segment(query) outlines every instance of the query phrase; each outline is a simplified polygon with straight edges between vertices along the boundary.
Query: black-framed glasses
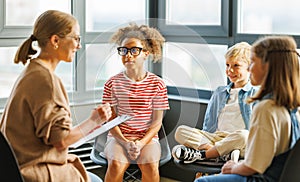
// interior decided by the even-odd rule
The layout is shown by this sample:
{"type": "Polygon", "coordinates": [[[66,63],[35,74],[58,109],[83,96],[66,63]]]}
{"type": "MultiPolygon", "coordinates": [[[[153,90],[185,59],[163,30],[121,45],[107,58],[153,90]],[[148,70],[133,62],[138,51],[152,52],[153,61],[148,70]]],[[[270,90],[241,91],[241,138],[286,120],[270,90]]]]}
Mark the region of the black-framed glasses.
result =
{"type": "Polygon", "coordinates": [[[129,48],[125,47],[118,47],[117,50],[118,50],[118,54],[121,56],[124,56],[128,54],[126,53],[130,52],[131,55],[134,56],[138,56],[141,52],[143,48],[139,47],[133,47],[129,48]]]}
{"type": "Polygon", "coordinates": [[[81,36],[73,35],[70,35],[65,37],[68,37],[73,38],[77,43],[81,43],[81,36]]]}

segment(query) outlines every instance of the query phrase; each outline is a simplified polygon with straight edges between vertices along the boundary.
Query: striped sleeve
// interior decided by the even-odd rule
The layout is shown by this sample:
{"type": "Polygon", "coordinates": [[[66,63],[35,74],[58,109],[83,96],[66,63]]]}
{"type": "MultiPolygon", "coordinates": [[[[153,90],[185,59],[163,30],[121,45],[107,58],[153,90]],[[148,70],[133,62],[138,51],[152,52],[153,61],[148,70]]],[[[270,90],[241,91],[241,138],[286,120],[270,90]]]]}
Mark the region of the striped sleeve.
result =
{"type": "Polygon", "coordinates": [[[115,96],[114,97],[113,88],[113,78],[110,78],[104,85],[104,89],[102,98],[102,102],[104,103],[108,103],[112,106],[118,105],[117,104],[117,100],[115,96]]]}
{"type": "Polygon", "coordinates": [[[156,96],[154,97],[153,102],[153,109],[156,110],[165,110],[169,109],[169,105],[167,93],[167,89],[165,84],[162,79],[161,80],[158,76],[157,81],[157,85],[158,91],[156,96]]]}

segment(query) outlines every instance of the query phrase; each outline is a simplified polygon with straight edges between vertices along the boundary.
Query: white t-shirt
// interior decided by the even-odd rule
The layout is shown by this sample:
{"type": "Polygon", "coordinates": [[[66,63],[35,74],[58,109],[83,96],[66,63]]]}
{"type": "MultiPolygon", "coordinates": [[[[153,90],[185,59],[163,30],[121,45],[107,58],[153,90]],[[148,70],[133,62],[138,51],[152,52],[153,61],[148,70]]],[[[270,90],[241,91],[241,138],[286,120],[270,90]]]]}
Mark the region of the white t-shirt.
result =
{"type": "Polygon", "coordinates": [[[238,101],[238,94],[241,88],[232,88],[230,91],[230,96],[224,108],[222,109],[220,114],[218,118],[218,126],[217,131],[223,131],[232,132],[238,130],[245,129],[245,124],[243,119],[241,113],[238,101]]]}

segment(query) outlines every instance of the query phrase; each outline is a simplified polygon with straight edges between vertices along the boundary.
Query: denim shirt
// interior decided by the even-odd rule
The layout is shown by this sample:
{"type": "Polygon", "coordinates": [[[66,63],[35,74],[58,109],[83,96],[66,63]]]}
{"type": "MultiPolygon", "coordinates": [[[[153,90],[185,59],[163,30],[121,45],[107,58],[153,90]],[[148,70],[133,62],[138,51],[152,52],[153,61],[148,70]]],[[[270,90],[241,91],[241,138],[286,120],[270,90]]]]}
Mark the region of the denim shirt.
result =
{"type": "MultiPolygon", "coordinates": [[[[221,86],[217,88],[211,97],[211,98],[208,104],[204,119],[203,128],[204,131],[207,131],[212,133],[216,131],[217,130],[218,122],[218,117],[221,111],[225,106],[229,98],[230,94],[230,90],[233,85],[233,83],[231,83],[226,86],[221,86]]],[[[248,105],[245,101],[249,96],[253,96],[258,89],[257,87],[252,86],[250,82],[249,82],[239,91],[238,96],[238,100],[241,113],[243,119],[247,130],[248,128],[249,130],[249,122],[252,111],[252,109],[253,103],[249,104],[248,105]]]]}

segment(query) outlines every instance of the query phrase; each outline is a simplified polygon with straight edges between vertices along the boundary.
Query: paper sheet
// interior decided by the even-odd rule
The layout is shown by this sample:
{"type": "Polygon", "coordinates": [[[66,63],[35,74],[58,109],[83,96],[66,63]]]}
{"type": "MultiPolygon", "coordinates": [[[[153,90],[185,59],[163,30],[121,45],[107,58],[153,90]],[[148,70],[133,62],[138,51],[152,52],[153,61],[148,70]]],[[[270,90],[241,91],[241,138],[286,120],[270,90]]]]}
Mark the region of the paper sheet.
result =
{"type": "Polygon", "coordinates": [[[100,135],[123,122],[131,118],[131,116],[125,115],[121,115],[110,121],[102,125],[101,126],[101,127],[95,129],[86,136],[82,138],[75,143],[71,145],[70,144],[70,148],[76,148],[80,146],[90,140],[100,135]]]}

